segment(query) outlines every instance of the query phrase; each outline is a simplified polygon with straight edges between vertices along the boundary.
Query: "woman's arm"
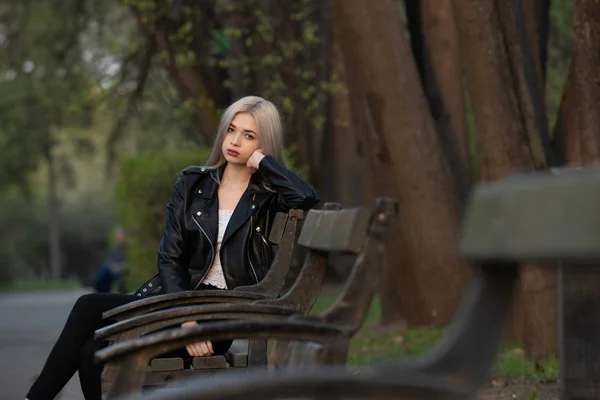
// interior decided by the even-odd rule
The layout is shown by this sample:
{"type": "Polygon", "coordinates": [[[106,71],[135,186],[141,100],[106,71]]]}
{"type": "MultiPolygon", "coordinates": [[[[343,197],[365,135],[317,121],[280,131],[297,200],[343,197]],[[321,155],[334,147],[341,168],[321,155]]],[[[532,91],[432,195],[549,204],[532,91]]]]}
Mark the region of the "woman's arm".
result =
{"type": "Polygon", "coordinates": [[[266,182],[278,192],[277,201],[279,210],[288,212],[291,209],[300,209],[307,210],[313,207],[319,202],[320,198],[318,192],[308,183],[292,171],[279,164],[272,155],[267,155],[262,158],[258,164],[258,170],[262,175],[266,182]]]}
{"type": "Polygon", "coordinates": [[[158,270],[165,293],[172,293],[187,290],[191,290],[191,280],[189,272],[185,266],[185,242],[183,237],[182,222],[184,219],[184,184],[181,175],[175,185],[173,194],[171,199],[167,206],[167,215],[164,233],[158,248],[158,270]]]}

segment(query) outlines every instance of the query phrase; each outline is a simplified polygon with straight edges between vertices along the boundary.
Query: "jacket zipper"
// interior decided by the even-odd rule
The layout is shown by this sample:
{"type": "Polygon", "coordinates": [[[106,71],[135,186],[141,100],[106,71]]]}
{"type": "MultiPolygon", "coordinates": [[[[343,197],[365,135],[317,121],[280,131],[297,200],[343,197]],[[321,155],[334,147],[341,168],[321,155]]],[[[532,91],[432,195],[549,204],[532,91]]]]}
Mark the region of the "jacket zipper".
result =
{"type": "MultiPolygon", "coordinates": [[[[247,252],[247,257],[251,268],[255,278],[256,283],[258,283],[258,278],[252,262],[250,255],[250,251],[247,252]]],[[[251,215],[251,230],[253,226],[253,216],[255,215],[251,215]]]]}
{"type": "Polygon", "coordinates": [[[212,241],[208,235],[205,230],[201,225],[199,221],[198,222],[194,216],[192,216],[192,218],[197,225],[201,231],[205,236],[209,242],[211,247],[211,262],[209,263],[209,267],[201,278],[195,286],[193,290],[196,290],[200,285],[209,272],[211,267],[214,262],[215,256],[215,250],[214,245],[212,241]]]}
{"type": "Polygon", "coordinates": [[[270,247],[270,246],[263,235],[262,234],[261,229],[260,231],[260,227],[257,227],[258,230],[256,230],[257,233],[262,240],[265,245],[269,247],[270,247]]]}

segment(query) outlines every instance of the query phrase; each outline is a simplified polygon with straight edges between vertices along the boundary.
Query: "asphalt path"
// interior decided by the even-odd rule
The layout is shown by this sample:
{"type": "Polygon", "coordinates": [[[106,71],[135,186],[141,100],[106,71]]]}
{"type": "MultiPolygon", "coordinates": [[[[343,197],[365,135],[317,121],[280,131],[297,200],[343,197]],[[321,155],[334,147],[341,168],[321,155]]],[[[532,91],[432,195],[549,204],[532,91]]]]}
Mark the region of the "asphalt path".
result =
{"type": "MultiPolygon", "coordinates": [[[[0,399],[24,399],[26,394],[34,380],[36,375],[41,369],[54,343],[58,337],[69,313],[76,299],[89,291],[85,289],[74,289],[70,290],[36,292],[28,293],[0,294],[0,399]]],[[[83,396],[81,391],[77,374],[76,373],[57,398],[61,400],[82,400],[83,396]]]]}

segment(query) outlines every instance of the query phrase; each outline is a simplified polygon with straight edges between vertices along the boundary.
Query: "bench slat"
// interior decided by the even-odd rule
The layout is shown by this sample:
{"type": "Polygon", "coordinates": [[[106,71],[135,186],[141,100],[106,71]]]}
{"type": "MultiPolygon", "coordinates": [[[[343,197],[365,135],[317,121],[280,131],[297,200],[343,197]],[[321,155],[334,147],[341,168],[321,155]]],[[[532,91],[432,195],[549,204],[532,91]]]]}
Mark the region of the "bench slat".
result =
{"type": "Polygon", "coordinates": [[[178,371],[184,369],[184,362],[182,358],[174,357],[176,358],[158,358],[151,360],[150,366],[151,370],[155,372],[170,371],[178,371]]]}
{"type": "Polygon", "coordinates": [[[587,261],[600,258],[600,211],[598,213],[600,193],[600,168],[594,168],[586,171],[564,171],[557,169],[549,172],[518,175],[502,181],[479,185],[473,192],[463,225],[460,243],[460,250],[463,255],[472,260],[526,261],[537,260],[587,261]]]}
{"type": "Polygon", "coordinates": [[[247,367],[248,363],[248,341],[244,339],[238,339],[234,340],[229,350],[225,353],[225,357],[230,366],[236,368],[242,368],[247,367]]]}
{"type": "Polygon", "coordinates": [[[369,212],[363,208],[352,208],[341,210],[310,210],[306,217],[298,240],[298,244],[313,250],[318,250],[330,252],[348,252],[358,254],[361,250],[366,240],[369,217],[369,212]]]}
{"type": "Polygon", "coordinates": [[[194,357],[192,361],[192,365],[193,369],[197,370],[208,369],[223,369],[227,368],[227,365],[225,357],[220,355],[215,356],[199,357],[194,357]]]}

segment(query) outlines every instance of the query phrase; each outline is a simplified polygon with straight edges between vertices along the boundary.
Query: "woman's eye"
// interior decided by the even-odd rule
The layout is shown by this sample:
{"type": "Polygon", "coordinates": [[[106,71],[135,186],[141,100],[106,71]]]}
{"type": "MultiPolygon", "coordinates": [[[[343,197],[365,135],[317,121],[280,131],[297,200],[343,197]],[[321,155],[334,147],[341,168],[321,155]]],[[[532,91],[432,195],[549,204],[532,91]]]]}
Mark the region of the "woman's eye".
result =
{"type": "Polygon", "coordinates": [[[228,132],[234,132],[234,129],[231,127],[229,127],[227,131],[228,132]]]}
{"type": "Polygon", "coordinates": [[[251,140],[255,139],[254,138],[252,135],[248,134],[246,136],[247,139],[251,140]]]}

